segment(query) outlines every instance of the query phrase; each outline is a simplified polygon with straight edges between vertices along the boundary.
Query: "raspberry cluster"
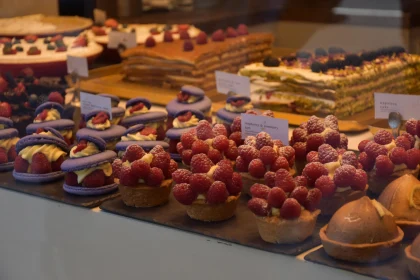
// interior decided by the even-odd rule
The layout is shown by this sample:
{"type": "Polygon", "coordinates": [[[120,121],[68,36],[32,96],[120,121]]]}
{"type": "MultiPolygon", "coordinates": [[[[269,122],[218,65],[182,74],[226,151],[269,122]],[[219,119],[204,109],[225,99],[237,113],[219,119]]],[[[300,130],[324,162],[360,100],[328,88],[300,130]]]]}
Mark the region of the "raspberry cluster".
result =
{"type": "Polygon", "coordinates": [[[8,149],[10,150],[6,150],[6,149],[1,147],[0,150],[0,164],[2,164],[10,162],[14,162],[17,156],[16,149],[15,150],[15,145],[13,145],[8,149]]]}
{"type": "Polygon", "coordinates": [[[420,163],[420,150],[414,147],[416,141],[415,136],[420,135],[420,124],[418,131],[417,129],[418,121],[411,119],[407,121],[406,126],[407,132],[405,132],[394,140],[393,136],[389,131],[383,130],[379,130],[375,135],[373,140],[364,140],[359,143],[358,148],[360,152],[359,157],[359,162],[365,171],[370,171],[374,169],[377,176],[386,177],[391,176],[396,165],[404,165],[409,169],[415,170],[420,163]]]}
{"type": "Polygon", "coordinates": [[[339,133],[338,124],[338,120],[334,115],[329,115],[324,118],[326,119],[321,119],[315,116],[311,116],[308,121],[301,124],[298,128],[294,129],[290,142],[296,153],[296,159],[300,161],[304,161],[308,153],[312,151],[317,151],[319,146],[323,144],[329,144],[334,148],[338,148],[347,150],[348,140],[345,134],[339,133]]]}
{"type": "Polygon", "coordinates": [[[45,174],[58,171],[61,171],[61,165],[65,158],[62,156],[53,162],[49,162],[47,156],[41,152],[33,153],[31,165],[27,160],[23,159],[20,155],[16,155],[14,162],[14,168],[16,172],[23,173],[41,174],[45,174]]]}
{"type": "Polygon", "coordinates": [[[280,140],[273,140],[269,134],[265,132],[261,132],[254,136],[250,136],[246,137],[244,144],[238,147],[238,151],[239,155],[236,159],[236,169],[240,172],[249,172],[250,175],[256,178],[263,178],[266,176],[270,177],[275,172],[281,169],[289,171],[293,166],[295,161],[295,150],[290,146],[284,146],[280,140]]]}
{"type": "Polygon", "coordinates": [[[196,127],[181,135],[181,141],[177,143],[176,149],[181,156],[182,160],[186,165],[190,165],[193,156],[199,154],[205,154],[215,165],[222,160],[226,159],[234,161],[238,155],[238,150],[235,141],[229,140],[228,136],[229,130],[223,125],[217,124],[213,127],[207,120],[201,120],[196,127]]]}
{"type": "Polygon", "coordinates": [[[120,180],[120,184],[127,186],[135,186],[143,182],[151,187],[159,187],[164,180],[172,178],[172,174],[178,169],[178,165],[175,161],[171,159],[169,154],[165,152],[162,146],[158,145],[153,148],[148,154],[138,145],[131,145],[128,146],[122,159],[115,159],[112,165],[114,172],[114,176],[120,180]]]}
{"type": "Polygon", "coordinates": [[[220,204],[226,202],[229,196],[235,196],[239,195],[242,189],[242,181],[241,177],[238,173],[234,172],[230,160],[221,160],[215,165],[209,157],[204,152],[193,156],[191,160],[191,171],[184,169],[178,169],[171,175],[176,184],[173,189],[173,195],[181,204],[190,205],[198,198],[204,199],[209,204],[220,204]]]}
{"type": "Polygon", "coordinates": [[[318,149],[318,151],[311,151],[306,158],[308,163],[303,170],[302,174],[307,180],[310,187],[318,188],[322,193],[323,197],[331,197],[335,192],[337,188],[351,187],[354,190],[365,190],[367,183],[367,175],[357,160],[357,157],[355,153],[351,151],[346,151],[343,149],[336,149],[328,144],[322,144],[318,149]]]}

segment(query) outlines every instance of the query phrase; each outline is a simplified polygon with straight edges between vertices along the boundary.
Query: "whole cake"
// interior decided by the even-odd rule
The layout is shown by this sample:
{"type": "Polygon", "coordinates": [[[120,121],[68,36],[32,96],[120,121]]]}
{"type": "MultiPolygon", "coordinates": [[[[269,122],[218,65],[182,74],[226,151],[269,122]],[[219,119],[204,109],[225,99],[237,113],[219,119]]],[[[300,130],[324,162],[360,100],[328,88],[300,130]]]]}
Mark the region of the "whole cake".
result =
{"type": "Polygon", "coordinates": [[[235,73],[245,64],[262,60],[264,56],[271,54],[271,46],[273,39],[272,34],[260,33],[249,34],[246,25],[240,25],[238,29],[230,28],[225,31],[219,29],[213,33],[210,40],[204,32],[200,32],[195,40],[186,39],[181,40],[165,39],[163,43],[157,43],[153,37],[147,38],[145,44],[125,51],[122,55],[123,60],[123,71],[128,81],[138,82],[174,88],[179,88],[185,84],[196,86],[205,90],[215,88],[214,71],[218,70],[235,73]]]}
{"type": "Polygon", "coordinates": [[[338,117],[345,117],[372,107],[374,103],[374,92],[380,92],[414,94],[418,92],[416,85],[420,74],[420,56],[406,53],[403,47],[389,47],[373,51],[361,52],[357,54],[349,54],[340,48],[332,47],[327,50],[319,48],[313,53],[301,51],[291,55],[278,58],[268,57],[262,62],[247,65],[239,71],[240,75],[251,77],[251,92],[253,103],[257,106],[284,111],[310,115],[314,114],[323,116],[333,114],[338,117]]]}

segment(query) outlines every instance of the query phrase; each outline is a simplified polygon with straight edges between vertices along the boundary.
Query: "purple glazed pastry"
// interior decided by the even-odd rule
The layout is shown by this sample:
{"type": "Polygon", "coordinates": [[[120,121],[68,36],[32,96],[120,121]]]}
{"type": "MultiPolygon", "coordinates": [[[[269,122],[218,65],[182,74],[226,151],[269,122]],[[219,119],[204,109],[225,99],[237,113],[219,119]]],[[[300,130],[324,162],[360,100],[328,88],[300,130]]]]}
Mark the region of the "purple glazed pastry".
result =
{"type": "Polygon", "coordinates": [[[111,163],[116,157],[116,153],[112,151],[106,150],[106,142],[101,138],[91,135],[77,136],[78,144],[72,148],[69,154],[70,158],[64,161],[61,165],[62,171],[66,172],[65,181],[63,188],[66,192],[77,195],[87,196],[96,195],[100,195],[115,191],[119,187],[114,181],[114,177],[111,163]]]}
{"type": "Polygon", "coordinates": [[[226,103],[225,108],[220,109],[216,113],[216,123],[228,124],[232,124],[234,118],[240,116],[241,113],[245,113],[248,110],[253,109],[253,106],[249,97],[236,95],[228,97],[226,103]]]}
{"type": "Polygon", "coordinates": [[[180,156],[177,152],[176,148],[177,144],[180,140],[182,134],[197,126],[199,121],[204,119],[204,116],[202,112],[195,110],[183,110],[175,114],[175,118],[173,121],[173,127],[166,132],[166,137],[169,138],[169,152],[172,158],[176,160],[180,160],[180,156]]]}
{"type": "Polygon", "coordinates": [[[69,151],[67,143],[63,139],[56,136],[57,131],[55,131],[51,128],[46,128],[46,131],[26,136],[20,139],[16,144],[16,148],[17,156],[14,163],[13,177],[18,180],[30,183],[37,183],[50,182],[62,178],[64,174],[61,170],[60,166],[69,151]]]}
{"type": "Polygon", "coordinates": [[[13,127],[13,121],[7,118],[0,117],[0,171],[8,171],[13,169],[14,161],[17,156],[15,146],[19,139],[18,135],[18,131],[13,127]]]}
{"type": "Polygon", "coordinates": [[[185,110],[192,110],[201,111],[204,115],[207,120],[211,123],[211,109],[212,103],[210,99],[205,96],[205,92],[200,88],[189,85],[184,85],[181,89],[176,98],[171,101],[167,104],[166,109],[168,113],[167,128],[168,129],[172,128],[172,123],[174,119],[177,112],[185,110]]]}

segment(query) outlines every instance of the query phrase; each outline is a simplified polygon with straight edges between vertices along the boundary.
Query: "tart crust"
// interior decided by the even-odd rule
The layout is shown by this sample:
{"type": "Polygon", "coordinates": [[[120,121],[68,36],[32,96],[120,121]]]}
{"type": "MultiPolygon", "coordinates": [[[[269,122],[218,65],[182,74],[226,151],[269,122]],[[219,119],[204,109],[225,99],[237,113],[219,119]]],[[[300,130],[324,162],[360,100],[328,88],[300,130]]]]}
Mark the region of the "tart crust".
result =
{"type": "Polygon", "coordinates": [[[240,197],[240,193],[236,196],[229,196],[227,200],[223,203],[219,204],[209,204],[202,200],[198,200],[194,201],[191,205],[187,205],[186,208],[187,213],[190,218],[197,220],[208,222],[222,221],[231,218],[235,213],[236,208],[238,203],[238,198],[240,197]]]}
{"type": "Polygon", "coordinates": [[[320,237],[324,248],[328,255],[334,258],[347,261],[362,263],[375,262],[385,260],[397,254],[401,242],[404,236],[404,232],[398,226],[398,235],[394,239],[384,242],[371,243],[353,244],[349,244],[335,241],[327,237],[326,232],[328,225],[325,225],[320,231],[320,237]]]}
{"type": "Polygon", "coordinates": [[[411,251],[412,245],[410,245],[405,248],[405,253],[407,261],[408,268],[410,272],[414,277],[419,278],[420,278],[420,259],[412,255],[411,251]]]}
{"type": "Polygon", "coordinates": [[[127,206],[139,208],[146,208],[158,206],[167,203],[169,199],[169,195],[171,191],[172,179],[164,180],[160,187],[151,187],[144,184],[140,184],[134,187],[126,186],[119,184],[119,179],[114,180],[118,183],[120,193],[123,201],[127,206]]]}
{"type": "Polygon", "coordinates": [[[282,219],[275,216],[269,217],[265,217],[255,216],[259,233],[262,239],[267,242],[271,243],[280,244],[291,244],[298,243],[303,241],[313,234],[317,218],[320,213],[320,210],[316,210],[311,212],[304,210],[299,218],[291,220],[282,219]]]}
{"type": "Polygon", "coordinates": [[[366,191],[369,187],[367,185],[364,191],[358,191],[350,189],[342,192],[336,192],[330,197],[322,198],[320,204],[319,203],[319,208],[321,211],[321,216],[331,216],[340,208],[345,204],[351,201],[357,200],[358,199],[366,195],[366,191]]]}

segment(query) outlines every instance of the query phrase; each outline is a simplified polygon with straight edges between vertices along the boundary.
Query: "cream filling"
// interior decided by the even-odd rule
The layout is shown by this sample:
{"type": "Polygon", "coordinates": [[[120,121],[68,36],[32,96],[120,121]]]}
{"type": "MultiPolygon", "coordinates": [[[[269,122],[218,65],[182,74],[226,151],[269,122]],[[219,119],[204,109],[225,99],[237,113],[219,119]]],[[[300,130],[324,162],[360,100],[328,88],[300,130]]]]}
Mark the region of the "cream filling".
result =
{"type": "Polygon", "coordinates": [[[125,152],[125,150],[123,151],[119,151],[118,153],[118,157],[121,158],[124,156],[125,152]]]}
{"type": "Polygon", "coordinates": [[[7,153],[11,147],[16,144],[19,140],[19,138],[18,137],[14,137],[12,138],[4,139],[0,140],[0,147],[6,150],[7,153]]]}
{"type": "Polygon", "coordinates": [[[115,118],[117,117],[113,117],[111,121],[112,126],[113,125],[115,125],[119,124],[120,120],[121,122],[121,117],[115,118]]]}
{"type": "Polygon", "coordinates": [[[32,163],[32,158],[34,154],[39,152],[44,154],[47,158],[47,159],[50,163],[55,161],[62,156],[64,156],[67,154],[63,150],[54,145],[48,144],[42,144],[44,145],[39,145],[29,146],[23,149],[19,152],[19,155],[30,163],[32,163]]]}
{"type": "Polygon", "coordinates": [[[250,102],[238,107],[236,107],[229,103],[226,103],[225,108],[227,111],[239,113],[246,112],[248,110],[253,109],[253,105],[250,102]]]}
{"type": "Polygon", "coordinates": [[[5,125],[4,124],[0,124],[0,130],[5,129],[5,125]]]}
{"type": "Polygon", "coordinates": [[[335,171],[335,170],[341,166],[340,161],[340,160],[335,162],[331,162],[324,164],[324,166],[328,171],[328,176],[332,179],[333,179],[335,171]]]}
{"type": "Polygon", "coordinates": [[[192,104],[190,103],[194,103],[200,98],[195,96],[190,95],[190,96],[187,101],[187,103],[192,104]]]}
{"type": "Polygon", "coordinates": [[[61,130],[60,133],[64,138],[71,139],[73,136],[73,130],[61,130]]]}
{"type": "Polygon", "coordinates": [[[173,127],[176,128],[185,128],[190,127],[197,126],[199,121],[198,118],[193,115],[190,120],[186,121],[187,122],[182,122],[177,119],[179,118],[175,118],[173,122],[173,127]]]}
{"type": "Polygon", "coordinates": [[[110,121],[108,120],[106,120],[106,122],[102,124],[94,124],[92,123],[92,119],[91,119],[87,122],[86,126],[89,128],[97,130],[104,130],[108,129],[111,125],[110,121]]]}
{"type": "Polygon", "coordinates": [[[149,111],[147,107],[145,106],[140,110],[134,111],[132,114],[130,111],[132,107],[131,105],[130,107],[126,108],[125,114],[125,118],[126,117],[134,115],[138,115],[146,113],[149,111]]]}
{"type": "Polygon", "coordinates": [[[85,169],[77,171],[74,171],[74,172],[77,176],[78,177],[77,180],[79,184],[84,180],[84,178],[96,170],[103,170],[104,173],[106,177],[108,177],[112,175],[112,166],[111,164],[107,162],[95,167],[85,169]]]}
{"type": "Polygon", "coordinates": [[[86,148],[82,150],[75,153],[74,154],[74,150],[76,150],[77,146],[73,147],[70,152],[70,158],[78,158],[90,156],[96,154],[100,152],[96,145],[94,143],[90,142],[88,142],[86,148]]]}
{"type": "Polygon", "coordinates": [[[127,136],[123,136],[121,137],[121,141],[155,141],[157,137],[157,135],[151,134],[147,135],[143,135],[140,133],[136,133],[134,134],[128,134],[127,136]]]}
{"type": "Polygon", "coordinates": [[[392,142],[388,144],[384,145],[387,149],[389,153],[394,147],[395,149],[396,145],[396,144],[394,140],[392,140],[392,142]]]}
{"type": "MultiPolygon", "coordinates": [[[[47,117],[43,120],[34,120],[34,123],[39,123],[49,121],[57,120],[61,119],[61,116],[59,112],[55,109],[50,109],[47,114],[47,117]]],[[[39,115],[38,113],[37,118],[39,115]]]]}
{"type": "Polygon", "coordinates": [[[415,141],[414,148],[419,149],[420,149],[420,139],[416,134],[415,137],[415,141]]]}
{"type": "Polygon", "coordinates": [[[107,150],[114,150],[116,143],[117,145],[118,140],[114,140],[114,141],[107,142],[106,147],[107,150]]]}

